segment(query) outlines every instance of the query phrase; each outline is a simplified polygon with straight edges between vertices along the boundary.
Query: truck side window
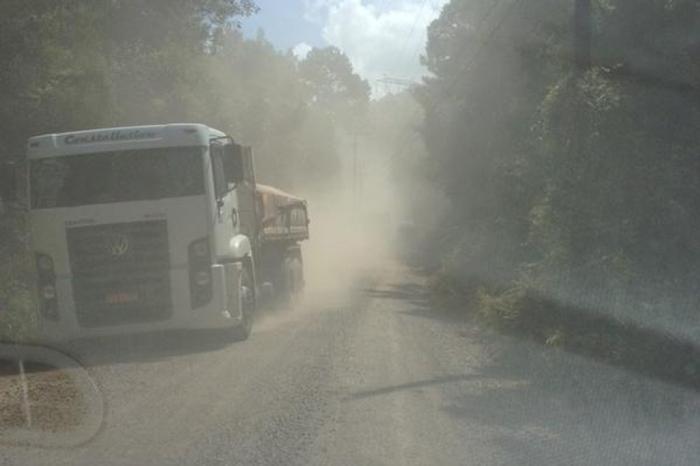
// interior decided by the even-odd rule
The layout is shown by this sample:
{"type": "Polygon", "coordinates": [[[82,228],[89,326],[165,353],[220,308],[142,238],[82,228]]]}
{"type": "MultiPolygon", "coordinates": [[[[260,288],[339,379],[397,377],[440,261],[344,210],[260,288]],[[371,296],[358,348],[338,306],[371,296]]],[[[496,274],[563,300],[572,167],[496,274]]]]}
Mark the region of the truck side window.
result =
{"type": "Polygon", "coordinates": [[[223,163],[226,181],[233,186],[245,180],[243,158],[243,147],[232,142],[223,145],[221,149],[223,163]]]}
{"type": "Polygon", "coordinates": [[[221,145],[217,144],[211,144],[211,150],[212,168],[213,172],[215,191],[216,198],[220,199],[227,193],[228,189],[224,168],[223,157],[223,149],[221,145]]]}

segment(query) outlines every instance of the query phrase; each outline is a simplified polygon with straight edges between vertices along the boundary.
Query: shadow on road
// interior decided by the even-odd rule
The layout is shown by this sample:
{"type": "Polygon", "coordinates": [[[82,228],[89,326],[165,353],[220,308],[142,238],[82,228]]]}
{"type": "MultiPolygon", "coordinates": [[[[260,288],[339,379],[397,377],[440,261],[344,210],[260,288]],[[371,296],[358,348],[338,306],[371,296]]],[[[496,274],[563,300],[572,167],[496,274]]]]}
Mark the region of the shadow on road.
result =
{"type": "Polygon", "coordinates": [[[383,395],[401,391],[421,388],[430,386],[446,384],[447,383],[467,381],[481,379],[484,377],[479,374],[464,374],[462,375],[455,375],[439,377],[431,379],[390,386],[369,390],[357,392],[345,398],[349,401],[363,399],[375,396],[383,395]]]}
{"type": "MultiPolygon", "coordinates": [[[[700,409],[692,392],[666,384],[643,378],[632,372],[624,372],[563,352],[553,362],[542,356],[521,372],[529,372],[522,384],[492,383],[463,390],[440,409],[465,426],[479,426],[484,441],[495,444],[518,464],[532,465],[553,464],[582,465],[592,464],[648,466],[663,464],[694,465],[700,461],[697,439],[700,434],[700,409]]],[[[528,342],[513,342],[521,354],[534,354],[528,342]]]]}
{"type": "MultiPolygon", "coordinates": [[[[563,351],[636,373],[651,378],[700,392],[700,346],[694,342],[682,339],[669,334],[629,322],[622,322],[603,312],[560,303],[545,297],[539,297],[536,305],[530,307],[521,324],[517,323],[509,327],[498,328],[498,333],[540,345],[546,351],[563,351]],[[556,348],[545,344],[542,335],[555,328],[570,338],[556,348]]],[[[466,311],[463,304],[449,308],[433,304],[425,287],[418,284],[394,284],[378,289],[367,289],[363,290],[370,298],[399,300],[407,304],[404,314],[424,318],[435,319],[448,323],[473,321],[473,315],[466,311]]]]}
{"type": "Polygon", "coordinates": [[[410,301],[411,303],[419,305],[429,305],[429,296],[424,287],[418,284],[412,283],[400,283],[386,286],[382,289],[366,288],[360,290],[371,298],[386,299],[398,299],[410,301]]]}
{"type": "MultiPolygon", "coordinates": [[[[58,350],[74,358],[86,367],[124,363],[143,362],[154,362],[194,354],[220,351],[231,346],[239,344],[232,339],[231,332],[227,329],[217,329],[215,330],[167,330],[114,336],[79,339],[54,345],[54,349],[58,350]]],[[[268,317],[278,318],[292,311],[278,307],[267,306],[258,310],[255,319],[254,330],[268,317]]]]}
{"type": "Polygon", "coordinates": [[[85,339],[68,342],[60,345],[58,349],[73,357],[86,367],[135,362],[148,362],[162,360],[189,354],[218,351],[231,344],[230,338],[223,332],[214,331],[190,330],[188,331],[174,331],[85,339]]]}
{"type": "MultiPolygon", "coordinates": [[[[693,374],[685,374],[680,370],[699,353],[696,346],[659,333],[620,322],[583,309],[566,308],[552,304],[539,322],[570,326],[566,330],[608,335],[625,342],[629,352],[614,359],[601,357],[586,347],[555,348],[540,342],[530,334],[506,331],[479,330],[473,317],[462,308],[444,309],[432,303],[426,289],[420,284],[399,284],[363,290],[371,298],[397,301],[401,315],[437,321],[438,325],[430,324],[431,331],[458,334],[485,348],[487,355],[473,374],[444,376],[354,393],[346,400],[351,401],[425,387],[440,387],[442,403],[436,407],[470,432],[470,441],[494,444],[507,459],[506,464],[540,465],[545,464],[606,464],[615,465],[700,464],[697,440],[700,436],[700,400],[697,396],[698,386],[693,374]]],[[[460,357],[458,350],[451,349],[450,358],[460,357]]],[[[465,345],[462,354],[467,358],[470,345],[465,345]]]]}

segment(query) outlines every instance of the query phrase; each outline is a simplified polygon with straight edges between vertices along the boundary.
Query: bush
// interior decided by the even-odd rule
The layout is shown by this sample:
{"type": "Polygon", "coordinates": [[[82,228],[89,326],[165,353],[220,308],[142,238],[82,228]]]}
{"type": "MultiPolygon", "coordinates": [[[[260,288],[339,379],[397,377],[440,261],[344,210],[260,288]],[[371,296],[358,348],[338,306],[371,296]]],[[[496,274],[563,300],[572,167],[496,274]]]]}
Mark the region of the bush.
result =
{"type": "Polygon", "coordinates": [[[37,326],[36,304],[33,291],[34,283],[32,260],[23,237],[23,218],[6,215],[0,218],[0,341],[25,341],[35,339],[37,326]]]}
{"type": "Polygon", "coordinates": [[[691,340],[682,340],[657,328],[644,326],[627,321],[622,321],[607,313],[555,300],[532,284],[520,283],[503,291],[488,291],[484,286],[478,292],[477,315],[494,328],[502,332],[531,340],[548,347],[555,347],[638,372],[696,388],[700,387],[700,348],[691,340]]]}

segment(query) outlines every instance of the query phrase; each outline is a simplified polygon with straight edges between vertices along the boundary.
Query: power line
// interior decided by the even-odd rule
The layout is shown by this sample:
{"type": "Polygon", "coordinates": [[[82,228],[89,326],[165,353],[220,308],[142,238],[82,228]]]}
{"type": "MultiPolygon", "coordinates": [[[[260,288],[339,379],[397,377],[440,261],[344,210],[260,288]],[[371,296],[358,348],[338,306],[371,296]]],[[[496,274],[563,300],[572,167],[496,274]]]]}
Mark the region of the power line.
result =
{"type": "MultiPolygon", "coordinates": [[[[425,47],[427,47],[427,41],[426,44],[422,44],[420,42],[419,42],[414,49],[412,55],[411,53],[411,57],[416,58],[420,57],[419,56],[419,49],[421,48],[421,44],[422,45],[425,47]]],[[[431,7],[436,8],[436,7],[431,1],[431,7]]],[[[427,39],[427,35],[426,33],[426,37],[427,39]]]]}
{"type": "MultiPolygon", "coordinates": [[[[516,7],[522,4],[524,0],[514,0],[509,6],[506,11],[502,14],[500,19],[487,35],[486,39],[482,41],[480,46],[469,61],[462,68],[459,73],[456,74],[452,82],[448,87],[446,93],[450,94],[459,81],[461,74],[469,70],[473,65],[481,56],[487,45],[491,42],[495,35],[500,29],[516,7]]],[[[481,22],[486,20],[492,11],[495,10],[495,6],[488,11],[481,22]]],[[[499,2],[494,2],[495,5],[499,2]]]]}
{"type": "MultiPolygon", "coordinates": [[[[501,0],[494,0],[490,5],[488,9],[478,22],[476,23],[477,25],[476,30],[480,32],[483,26],[488,20],[494,12],[501,2],[501,0]]],[[[462,57],[465,49],[461,49],[464,51],[460,54],[459,58],[462,57]]],[[[417,53],[417,49],[421,45],[419,44],[414,54],[414,57],[417,53]]],[[[454,86],[450,86],[450,93],[452,88],[454,86]]],[[[461,70],[464,71],[466,70],[461,70]]]]}
{"type": "Polygon", "coordinates": [[[418,10],[415,19],[411,28],[403,44],[399,57],[404,57],[408,43],[414,32],[422,15],[424,9],[428,2],[428,0],[424,0],[418,10]]]}
{"type": "MultiPolygon", "coordinates": [[[[503,14],[500,19],[488,34],[486,38],[469,61],[455,77],[452,82],[448,87],[446,93],[450,94],[455,86],[456,86],[462,73],[466,72],[476,61],[479,58],[485,47],[492,39],[505,22],[505,20],[509,17],[516,7],[522,4],[523,0],[514,0],[503,14]]],[[[495,0],[490,7],[478,22],[476,29],[478,31],[485,27],[483,26],[495,11],[501,0],[495,0]]],[[[403,152],[408,145],[409,141],[409,138],[404,138],[402,145],[401,152],[403,152]]],[[[463,51],[459,56],[459,58],[463,57],[464,53],[463,51]]]]}
{"type": "Polygon", "coordinates": [[[396,87],[401,88],[409,88],[418,84],[416,81],[410,79],[390,76],[385,74],[382,78],[379,78],[375,80],[378,84],[383,84],[386,94],[392,93],[396,87]]]}

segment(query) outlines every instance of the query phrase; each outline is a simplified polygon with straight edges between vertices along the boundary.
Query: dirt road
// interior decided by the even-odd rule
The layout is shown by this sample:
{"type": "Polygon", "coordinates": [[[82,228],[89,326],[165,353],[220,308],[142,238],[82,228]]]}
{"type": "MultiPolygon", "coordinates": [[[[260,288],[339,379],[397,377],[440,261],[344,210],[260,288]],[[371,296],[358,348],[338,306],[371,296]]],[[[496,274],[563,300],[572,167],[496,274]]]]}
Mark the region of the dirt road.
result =
{"type": "Polygon", "coordinates": [[[553,354],[487,333],[457,316],[431,307],[421,278],[403,267],[388,265],[369,274],[347,293],[319,293],[310,297],[303,309],[262,314],[249,341],[231,345],[211,334],[187,334],[117,339],[98,347],[82,348],[79,356],[101,388],[107,404],[103,430],[85,446],[66,450],[3,446],[0,450],[0,464],[127,465],[173,464],[180,465],[294,465],[434,465],[547,465],[610,464],[615,465],[700,464],[700,412],[698,394],[564,354],[553,354]],[[579,374],[575,382],[562,380],[579,374]]]}

